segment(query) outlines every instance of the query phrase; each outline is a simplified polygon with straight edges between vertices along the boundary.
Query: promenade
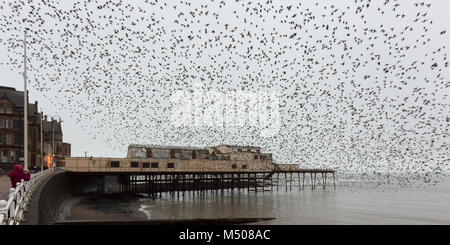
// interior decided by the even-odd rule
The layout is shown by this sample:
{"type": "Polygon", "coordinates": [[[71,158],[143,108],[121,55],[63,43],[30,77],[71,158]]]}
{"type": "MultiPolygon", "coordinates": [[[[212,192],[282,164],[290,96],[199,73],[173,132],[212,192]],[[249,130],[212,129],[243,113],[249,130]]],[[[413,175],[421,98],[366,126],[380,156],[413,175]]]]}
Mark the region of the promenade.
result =
{"type": "Polygon", "coordinates": [[[9,176],[8,178],[6,171],[5,174],[0,176],[0,200],[6,200],[8,197],[9,190],[11,187],[11,182],[9,176]]]}

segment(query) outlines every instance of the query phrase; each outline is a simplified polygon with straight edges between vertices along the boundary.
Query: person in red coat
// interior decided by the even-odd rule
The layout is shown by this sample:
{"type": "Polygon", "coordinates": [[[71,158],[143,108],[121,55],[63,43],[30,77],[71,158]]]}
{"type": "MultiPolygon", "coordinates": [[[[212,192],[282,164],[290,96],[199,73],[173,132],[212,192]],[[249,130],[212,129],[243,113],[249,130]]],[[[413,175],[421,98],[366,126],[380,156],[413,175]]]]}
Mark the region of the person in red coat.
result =
{"type": "Polygon", "coordinates": [[[8,175],[9,178],[10,176],[12,187],[12,188],[16,188],[17,183],[20,183],[23,178],[26,181],[30,180],[30,173],[28,172],[24,173],[23,168],[23,166],[19,164],[16,164],[13,169],[8,175]]]}

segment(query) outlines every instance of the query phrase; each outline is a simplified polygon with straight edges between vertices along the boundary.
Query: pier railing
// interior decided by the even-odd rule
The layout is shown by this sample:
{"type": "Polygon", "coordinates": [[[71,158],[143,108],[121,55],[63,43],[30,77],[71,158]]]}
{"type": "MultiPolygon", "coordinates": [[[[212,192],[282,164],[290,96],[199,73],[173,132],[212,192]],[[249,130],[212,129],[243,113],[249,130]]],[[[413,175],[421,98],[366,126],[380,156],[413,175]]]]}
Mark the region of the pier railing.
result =
{"type": "Polygon", "coordinates": [[[24,221],[24,212],[28,212],[27,207],[34,193],[38,188],[41,183],[47,176],[53,172],[53,169],[49,169],[32,174],[29,181],[22,180],[21,182],[17,184],[16,188],[11,188],[9,195],[8,200],[0,200],[0,225],[18,225],[24,221]]]}

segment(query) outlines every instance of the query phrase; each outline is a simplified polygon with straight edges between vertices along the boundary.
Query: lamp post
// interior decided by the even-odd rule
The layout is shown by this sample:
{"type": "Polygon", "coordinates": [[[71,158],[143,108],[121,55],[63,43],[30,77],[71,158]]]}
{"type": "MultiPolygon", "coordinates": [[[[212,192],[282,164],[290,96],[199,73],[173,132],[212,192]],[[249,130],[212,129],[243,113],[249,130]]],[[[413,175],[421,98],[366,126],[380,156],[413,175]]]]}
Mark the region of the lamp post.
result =
{"type": "Polygon", "coordinates": [[[41,110],[40,119],[40,129],[41,133],[40,131],[41,139],[41,172],[43,169],[44,160],[43,151],[43,129],[42,131],[43,125],[43,113],[41,110]]]}
{"type": "Polygon", "coordinates": [[[27,61],[26,50],[26,37],[27,31],[25,28],[24,37],[24,87],[24,170],[28,172],[28,103],[27,82],[27,77],[26,70],[27,64],[26,66],[27,61]]]}
{"type": "Polygon", "coordinates": [[[55,164],[56,157],[55,151],[56,152],[54,145],[55,147],[54,142],[54,121],[52,117],[52,167],[54,170],[56,163],[55,164]]]}

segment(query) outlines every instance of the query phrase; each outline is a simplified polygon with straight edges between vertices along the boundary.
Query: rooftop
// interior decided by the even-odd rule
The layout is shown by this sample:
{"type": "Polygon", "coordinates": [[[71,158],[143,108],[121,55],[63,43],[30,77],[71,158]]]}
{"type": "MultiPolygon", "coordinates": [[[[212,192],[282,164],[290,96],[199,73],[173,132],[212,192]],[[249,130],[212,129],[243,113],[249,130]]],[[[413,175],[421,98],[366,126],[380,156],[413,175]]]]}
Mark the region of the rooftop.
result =
{"type": "Polygon", "coordinates": [[[52,123],[53,121],[54,132],[57,133],[62,133],[61,121],[58,121],[52,118],[49,122],[48,120],[47,122],[46,117],[43,121],[43,130],[45,133],[52,132],[52,123]]]}
{"type": "Polygon", "coordinates": [[[23,108],[24,106],[24,92],[22,91],[16,91],[16,89],[11,87],[8,87],[0,86],[0,98],[5,97],[9,99],[17,108],[23,108]]]}
{"type": "Polygon", "coordinates": [[[149,144],[131,144],[130,143],[129,148],[142,148],[140,147],[155,149],[178,149],[195,150],[204,150],[204,148],[195,147],[187,146],[168,146],[149,144]]]}
{"type": "Polygon", "coordinates": [[[232,148],[251,148],[260,149],[262,148],[257,146],[243,145],[232,145],[222,144],[217,146],[224,146],[232,148]]]}

